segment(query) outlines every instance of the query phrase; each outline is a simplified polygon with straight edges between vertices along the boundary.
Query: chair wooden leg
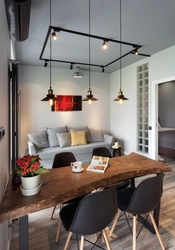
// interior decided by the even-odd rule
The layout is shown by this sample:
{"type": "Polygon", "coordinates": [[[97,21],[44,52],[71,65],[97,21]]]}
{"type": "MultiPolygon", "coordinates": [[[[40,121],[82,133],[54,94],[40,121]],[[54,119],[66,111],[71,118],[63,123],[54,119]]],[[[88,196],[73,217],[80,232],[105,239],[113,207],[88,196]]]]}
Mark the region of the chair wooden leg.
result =
{"type": "Polygon", "coordinates": [[[64,250],[67,250],[69,243],[73,233],[71,232],[69,232],[66,242],[64,248],[64,250]]]}
{"type": "Polygon", "coordinates": [[[80,250],[83,250],[84,248],[84,236],[82,235],[81,237],[80,250]]]}
{"type": "Polygon", "coordinates": [[[133,250],[136,250],[136,216],[133,215],[133,250]]]}
{"type": "Polygon", "coordinates": [[[111,237],[115,228],[116,225],[121,213],[121,210],[118,209],[118,211],[116,215],[111,229],[109,235],[109,237],[111,237]]]}
{"type": "Polygon", "coordinates": [[[165,250],[165,248],[163,244],[163,241],[162,240],[158,229],[153,216],[151,212],[149,214],[150,217],[155,230],[160,244],[163,250],[165,250]]]}
{"type": "Polygon", "coordinates": [[[54,211],[55,213],[56,206],[54,206],[51,216],[51,219],[53,219],[54,211]]]}
{"type": "Polygon", "coordinates": [[[108,250],[112,250],[112,249],[109,242],[105,229],[101,231],[103,232],[102,233],[106,243],[107,247],[108,250]]]}
{"type": "Polygon", "coordinates": [[[60,233],[61,223],[61,219],[59,219],[58,224],[57,232],[56,237],[56,242],[58,242],[59,235],[60,233]]]}

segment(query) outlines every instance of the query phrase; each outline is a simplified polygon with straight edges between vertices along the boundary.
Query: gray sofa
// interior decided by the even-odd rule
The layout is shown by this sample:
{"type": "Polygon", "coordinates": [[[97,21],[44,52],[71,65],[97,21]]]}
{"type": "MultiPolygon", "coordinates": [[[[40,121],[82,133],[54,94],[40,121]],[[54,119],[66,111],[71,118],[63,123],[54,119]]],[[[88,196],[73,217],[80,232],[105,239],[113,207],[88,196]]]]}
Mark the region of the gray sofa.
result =
{"type": "Polygon", "coordinates": [[[55,154],[62,152],[72,152],[75,156],[78,161],[82,161],[83,163],[87,163],[91,161],[93,148],[100,147],[107,147],[111,152],[111,147],[114,143],[114,138],[112,135],[106,134],[101,130],[97,130],[92,128],[88,128],[87,126],[81,127],[73,127],[63,126],[65,127],[48,128],[38,133],[32,133],[28,134],[28,146],[29,154],[33,155],[38,154],[40,155],[42,165],[47,168],[52,168],[52,165],[55,154]]]}

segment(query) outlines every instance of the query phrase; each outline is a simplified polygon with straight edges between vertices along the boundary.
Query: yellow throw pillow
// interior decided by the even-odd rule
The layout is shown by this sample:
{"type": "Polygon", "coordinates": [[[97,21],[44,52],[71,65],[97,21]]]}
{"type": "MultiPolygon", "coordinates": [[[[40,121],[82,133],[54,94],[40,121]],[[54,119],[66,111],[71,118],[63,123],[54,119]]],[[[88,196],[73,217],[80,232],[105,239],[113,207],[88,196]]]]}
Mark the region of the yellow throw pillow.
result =
{"type": "Polygon", "coordinates": [[[84,131],[70,131],[71,137],[71,146],[75,146],[80,145],[87,144],[86,137],[86,132],[84,131]]]}

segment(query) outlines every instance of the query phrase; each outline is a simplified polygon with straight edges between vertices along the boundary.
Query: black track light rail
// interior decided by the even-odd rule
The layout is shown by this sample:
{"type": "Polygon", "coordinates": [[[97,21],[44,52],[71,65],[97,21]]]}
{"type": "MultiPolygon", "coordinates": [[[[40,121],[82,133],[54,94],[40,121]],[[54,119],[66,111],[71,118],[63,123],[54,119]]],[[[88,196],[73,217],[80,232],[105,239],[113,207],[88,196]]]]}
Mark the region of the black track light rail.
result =
{"type": "MultiPolygon", "coordinates": [[[[99,36],[94,35],[85,33],[62,28],[53,26],[49,26],[44,42],[39,59],[45,61],[50,61],[64,63],[82,65],[98,67],[102,68],[102,69],[110,65],[124,57],[130,54],[134,54],[134,53],[136,49],[140,49],[142,46],[140,45],[127,42],[113,39],[99,36]],[[54,32],[65,32],[91,38],[102,40],[108,42],[110,41],[111,42],[125,45],[134,47],[133,48],[133,49],[120,57],[116,59],[111,62],[107,63],[106,65],[92,64],[87,63],[83,62],[70,61],[66,61],[62,60],[54,59],[43,58],[43,54],[50,35],[53,29],[54,32]]],[[[150,57],[150,55],[149,55],[138,53],[138,55],[143,56],[150,57]]]]}

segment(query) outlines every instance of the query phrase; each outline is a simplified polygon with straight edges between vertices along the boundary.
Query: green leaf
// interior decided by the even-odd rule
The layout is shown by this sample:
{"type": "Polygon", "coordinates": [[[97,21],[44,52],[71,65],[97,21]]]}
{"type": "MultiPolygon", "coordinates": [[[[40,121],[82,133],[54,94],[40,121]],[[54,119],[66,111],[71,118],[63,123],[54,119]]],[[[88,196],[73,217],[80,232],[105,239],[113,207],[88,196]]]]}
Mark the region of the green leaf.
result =
{"type": "Polygon", "coordinates": [[[35,172],[35,174],[41,174],[51,172],[49,170],[42,167],[38,168],[35,172]]]}

